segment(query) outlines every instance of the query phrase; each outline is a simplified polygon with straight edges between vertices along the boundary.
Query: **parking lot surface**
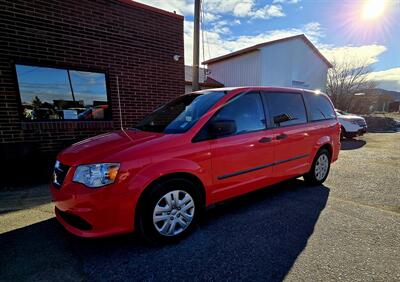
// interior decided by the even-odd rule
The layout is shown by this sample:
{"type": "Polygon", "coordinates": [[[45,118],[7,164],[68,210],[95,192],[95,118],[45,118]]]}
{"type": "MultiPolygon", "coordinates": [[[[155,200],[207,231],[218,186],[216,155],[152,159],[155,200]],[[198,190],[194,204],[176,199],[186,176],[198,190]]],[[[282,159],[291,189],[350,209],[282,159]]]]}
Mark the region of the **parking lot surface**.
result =
{"type": "Polygon", "coordinates": [[[300,179],[290,181],[243,196],[219,205],[207,211],[205,218],[191,236],[176,244],[164,246],[148,246],[133,234],[101,239],[81,239],[68,234],[54,218],[47,188],[43,186],[0,192],[0,280],[102,281],[118,280],[141,281],[199,280],[226,281],[248,280],[281,281],[400,281],[400,133],[368,134],[363,138],[343,142],[339,160],[332,165],[330,175],[323,186],[309,187],[300,179]]]}

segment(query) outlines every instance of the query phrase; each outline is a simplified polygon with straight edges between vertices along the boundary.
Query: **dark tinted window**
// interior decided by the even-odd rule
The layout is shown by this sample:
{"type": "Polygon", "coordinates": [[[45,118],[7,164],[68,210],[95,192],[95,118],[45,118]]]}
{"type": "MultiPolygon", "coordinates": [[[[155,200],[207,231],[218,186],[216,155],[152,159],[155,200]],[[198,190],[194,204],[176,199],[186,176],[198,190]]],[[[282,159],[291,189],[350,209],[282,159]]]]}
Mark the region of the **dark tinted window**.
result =
{"type": "Polygon", "coordinates": [[[136,128],[145,131],[164,133],[181,133],[185,132],[189,129],[226,93],[223,92],[210,91],[210,92],[203,94],[192,94],[184,95],[159,108],[139,122],[136,128]]]}
{"type": "Polygon", "coordinates": [[[307,122],[305,106],[301,94],[289,93],[266,93],[267,97],[269,110],[273,118],[283,115],[287,115],[290,120],[276,124],[279,126],[283,126],[299,124],[305,123],[307,122]]]}
{"type": "Polygon", "coordinates": [[[110,118],[110,111],[107,96],[106,81],[106,77],[104,73],[82,71],[23,65],[16,65],[16,69],[19,89],[22,105],[22,114],[25,120],[101,120],[110,118]]]}
{"type": "Polygon", "coordinates": [[[304,96],[306,101],[309,108],[310,115],[310,119],[313,121],[329,119],[335,118],[335,114],[334,109],[331,104],[325,96],[323,95],[312,93],[306,93],[304,96]]]}
{"type": "Polygon", "coordinates": [[[254,131],[261,130],[266,128],[265,117],[263,106],[260,95],[256,93],[248,93],[250,94],[239,95],[231,100],[220,110],[216,114],[210,121],[234,120],[236,124],[236,130],[235,134],[237,134],[254,131]]]}

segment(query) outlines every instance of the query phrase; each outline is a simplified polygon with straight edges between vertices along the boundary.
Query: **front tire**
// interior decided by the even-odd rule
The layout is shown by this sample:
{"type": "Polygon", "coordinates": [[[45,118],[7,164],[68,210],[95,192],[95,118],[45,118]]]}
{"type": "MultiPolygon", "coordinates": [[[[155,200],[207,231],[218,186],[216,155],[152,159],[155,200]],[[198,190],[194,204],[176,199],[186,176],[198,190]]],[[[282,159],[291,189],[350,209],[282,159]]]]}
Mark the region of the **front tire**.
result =
{"type": "Polygon", "coordinates": [[[176,178],[164,180],[152,186],[142,202],[141,205],[138,218],[138,228],[143,238],[151,242],[168,243],[178,241],[191,233],[196,225],[202,208],[199,194],[196,185],[187,179],[176,178]]]}
{"type": "Polygon", "coordinates": [[[330,165],[331,157],[330,152],[326,149],[320,149],[316,155],[313,162],[312,166],[309,172],[305,175],[304,176],[305,181],[311,184],[312,185],[319,185],[323,183],[326,179],[328,176],[330,169],[330,165]]]}
{"type": "Polygon", "coordinates": [[[345,128],[342,126],[341,129],[340,139],[343,140],[345,139],[347,133],[346,132],[345,128]]]}

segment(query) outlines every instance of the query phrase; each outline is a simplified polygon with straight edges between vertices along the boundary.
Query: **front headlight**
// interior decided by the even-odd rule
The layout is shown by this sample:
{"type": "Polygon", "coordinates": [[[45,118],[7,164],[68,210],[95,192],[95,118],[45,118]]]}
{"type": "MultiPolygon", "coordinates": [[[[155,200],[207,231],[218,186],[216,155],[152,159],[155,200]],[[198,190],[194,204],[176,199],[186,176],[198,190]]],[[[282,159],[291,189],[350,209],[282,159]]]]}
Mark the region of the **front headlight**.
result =
{"type": "Polygon", "coordinates": [[[103,186],[109,184],[114,183],[117,176],[120,164],[116,163],[103,163],[99,164],[83,165],[78,166],[74,174],[73,181],[81,183],[88,187],[95,188],[103,186]]]}

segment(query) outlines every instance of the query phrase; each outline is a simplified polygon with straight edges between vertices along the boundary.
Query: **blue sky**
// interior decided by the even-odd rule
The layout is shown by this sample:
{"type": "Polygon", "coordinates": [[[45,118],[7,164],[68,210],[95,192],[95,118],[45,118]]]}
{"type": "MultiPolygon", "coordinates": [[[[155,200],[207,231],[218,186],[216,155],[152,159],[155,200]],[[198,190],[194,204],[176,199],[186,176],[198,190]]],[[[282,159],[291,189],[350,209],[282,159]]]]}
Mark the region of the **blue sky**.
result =
{"type": "MultiPolygon", "coordinates": [[[[339,0],[335,1],[323,0],[203,0],[204,14],[204,54],[201,53],[201,60],[211,58],[238,50],[258,43],[303,33],[310,39],[329,60],[363,62],[367,63],[373,71],[369,77],[380,82],[379,86],[386,89],[400,91],[400,0],[379,0],[385,3],[383,12],[378,17],[371,19],[365,17],[364,11],[367,0],[339,0]]],[[[185,16],[185,63],[190,65],[192,60],[193,0],[138,0],[140,2],[169,11],[174,11],[185,16]]]]}
{"type": "MultiPolygon", "coordinates": [[[[33,66],[17,65],[16,68],[20,93],[22,103],[31,103],[37,95],[42,102],[53,103],[53,100],[72,100],[72,96],[68,78],[67,70],[33,66]],[[51,81],[49,81],[48,77],[51,77],[51,81]]],[[[71,70],[70,72],[72,84],[74,90],[75,98],[78,101],[83,100],[85,105],[92,105],[94,101],[107,101],[105,78],[105,74],[101,73],[87,72],[71,70]]]]}

